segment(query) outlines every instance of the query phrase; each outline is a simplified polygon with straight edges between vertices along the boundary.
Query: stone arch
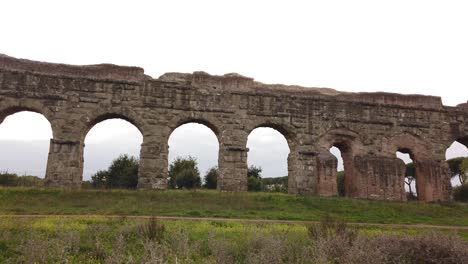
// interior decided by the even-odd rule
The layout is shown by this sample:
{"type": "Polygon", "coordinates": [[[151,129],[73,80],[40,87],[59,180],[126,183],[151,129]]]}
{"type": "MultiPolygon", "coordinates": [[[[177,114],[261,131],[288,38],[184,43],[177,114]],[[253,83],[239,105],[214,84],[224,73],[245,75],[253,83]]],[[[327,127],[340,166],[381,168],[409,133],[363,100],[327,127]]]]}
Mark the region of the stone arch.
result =
{"type": "Polygon", "coordinates": [[[463,137],[462,137],[456,140],[454,140],[462,144],[466,147],[468,148],[468,135],[463,137]]]}
{"type": "Polygon", "coordinates": [[[137,114],[130,110],[125,109],[124,111],[117,111],[113,110],[107,111],[105,110],[97,112],[90,116],[88,115],[81,117],[83,127],[80,134],[80,141],[83,143],[86,136],[91,129],[97,124],[106,120],[115,118],[124,120],[130,123],[136,127],[144,137],[146,136],[145,131],[145,127],[146,127],[145,123],[141,120],[137,114]]]}
{"type": "MultiPolygon", "coordinates": [[[[419,136],[409,133],[405,133],[388,137],[387,137],[382,140],[382,147],[385,154],[394,157],[397,151],[409,154],[409,155],[413,162],[415,171],[416,187],[416,191],[418,196],[418,200],[425,201],[445,200],[450,193],[450,177],[445,159],[433,153],[431,145],[419,136]]],[[[404,172],[402,172],[401,179],[405,178],[404,172]]]]}
{"type": "Polygon", "coordinates": [[[427,159],[430,154],[430,145],[425,141],[418,136],[413,134],[407,133],[395,135],[383,138],[382,143],[382,148],[384,153],[390,156],[394,156],[397,151],[404,153],[408,153],[413,160],[420,160],[427,159]]]}
{"type": "Polygon", "coordinates": [[[8,103],[4,105],[0,108],[0,125],[4,120],[5,118],[9,116],[19,112],[28,111],[40,114],[45,117],[51,126],[52,132],[52,137],[55,138],[55,133],[58,129],[53,117],[53,112],[49,108],[45,106],[41,103],[34,101],[21,101],[15,104],[13,103],[8,103]]]}
{"type": "MultiPolygon", "coordinates": [[[[262,128],[268,128],[272,129],[281,135],[284,139],[287,147],[289,151],[284,161],[286,165],[287,170],[287,174],[282,176],[287,176],[288,188],[288,192],[296,192],[297,188],[295,187],[297,186],[296,181],[297,181],[296,176],[298,174],[294,169],[298,166],[294,166],[297,158],[296,152],[300,152],[297,147],[301,144],[297,140],[298,138],[295,133],[294,129],[286,124],[277,123],[270,120],[264,120],[260,122],[253,123],[246,127],[245,132],[245,141],[244,145],[246,150],[246,166],[249,159],[249,154],[250,149],[247,147],[248,141],[249,136],[257,129],[262,128]]],[[[247,175],[243,176],[247,179],[247,175]]],[[[284,165],[283,161],[280,162],[284,165]]],[[[263,176],[269,176],[268,174],[263,176]]]]}
{"type": "MultiPolygon", "coordinates": [[[[175,159],[177,158],[174,151],[177,150],[184,152],[184,155],[189,155],[197,159],[198,163],[197,166],[199,170],[202,181],[205,172],[214,167],[219,167],[219,158],[221,149],[219,136],[220,131],[217,125],[211,120],[207,118],[194,118],[190,117],[188,118],[183,118],[173,122],[170,128],[170,132],[165,139],[165,144],[167,144],[168,153],[168,165],[175,159]],[[184,139],[180,138],[180,133],[178,139],[176,134],[187,128],[195,134],[199,132],[208,137],[201,137],[207,141],[201,140],[197,141],[197,138],[189,135],[184,137],[184,139]],[[179,140],[188,140],[187,143],[192,147],[188,148],[177,148],[179,140]],[[199,125],[194,127],[192,125],[194,124],[199,125]],[[207,130],[209,134],[204,134],[207,130]],[[204,165],[209,165],[211,166],[204,167],[204,165]],[[183,128],[186,124],[187,126],[183,128]]],[[[180,151],[177,155],[181,155],[180,151]]],[[[168,173],[167,177],[169,177],[169,170],[168,173]]]]}
{"type": "Polygon", "coordinates": [[[263,127],[271,128],[277,131],[281,134],[283,135],[287,142],[289,147],[294,146],[296,142],[295,142],[297,138],[293,128],[286,124],[280,124],[276,122],[268,121],[269,120],[266,121],[257,123],[253,125],[247,127],[245,131],[247,136],[251,134],[253,130],[263,127]]]}
{"type": "MultiPolygon", "coordinates": [[[[48,158],[48,154],[51,148],[50,143],[53,139],[57,130],[55,124],[51,118],[51,113],[49,109],[38,103],[34,104],[26,103],[28,101],[24,101],[19,104],[12,104],[4,105],[0,106],[0,128],[2,125],[4,120],[8,117],[12,115],[24,112],[31,112],[38,115],[36,117],[42,121],[45,119],[47,124],[50,129],[51,135],[50,137],[47,136],[39,139],[41,140],[40,144],[44,149],[42,153],[36,158],[41,159],[41,165],[43,161],[43,167],[36,167],[36,172],[32,175],[37,176],[44,177],[47,169],[48,158]],[[41,170],[41,173],[36,173],[41,170]]],[[[28,157],[27,155],[20,158],[23,162],[27,162],[28,157]]],[[[28,166],[22,169],[23,172],[28,171],[32,168],[28,166]]],[[[28,133],[35,133],[35,130],[24,130],[28,133]]],[[[18,160],[16,157],[15,159],[17,162],[18,160]]]]}
{"type": "Polygon", "coordinates": [[[220,136],[221,132],[219,122],[213,121],[211,119],[204,117],[200,118],[190,117],[184,117],[186,118],[179,119],[173,122],[171,122],[169,137],[174,131],[174,130],[183,125],[191,123],[194,123],[203,125],[207,127],[216,135],[219,144],[220,142],[220,136]]]}
{"type": "MultiPolygon", "coordinates": [[[[332,155],[329,151],[333,146],[340,150],[343,161],[344,171],[345,196],[350,197],[358,196],[358,181],[355,168],[355,155],[360,152],[363,145],[361,141],[358,133],[350,129],[343,127],[336,127],[338,128],[333,128],[321,135],[318,141],[319,151],[325,153],[329,156],[332,155]]],[[[331,168],[325,168],[331,171],[332,179],[330,179],[330,185],[336,184],[337,166],[338,160],[334,155],[333,158],[334,162],[329,163],[329,166],[334,166],[331,168]]]]}

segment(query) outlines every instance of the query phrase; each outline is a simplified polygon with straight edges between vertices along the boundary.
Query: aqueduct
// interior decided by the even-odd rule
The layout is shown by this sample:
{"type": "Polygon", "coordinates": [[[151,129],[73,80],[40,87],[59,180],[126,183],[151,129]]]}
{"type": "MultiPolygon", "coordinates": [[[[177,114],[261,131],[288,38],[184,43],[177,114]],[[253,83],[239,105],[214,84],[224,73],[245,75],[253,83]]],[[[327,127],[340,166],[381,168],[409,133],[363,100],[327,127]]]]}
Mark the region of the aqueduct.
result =
{"type": "Polygon", "coordinates": [[[257,127],[273,127],[284,135],[290,147],[288,163],[290,193],[336,195],[337,159],[328,151],[332,145],[342,150],[346,171],[346,194],[350,197],[395,200],[405,200],[404,180],[405,164],[395,156],[396,151],[409,152],[415,164],[418,194],[425,201],[450,200],[451,190],[450,175],[445,159],[445,151],[455,140],[468,146],[468,103],[454,107],[444,106],[439,97],[385,93],[348,93],[325,88],[308,88],[293,86],[263,84],[236,74],[213,76],[200,71],[192,74],[168,73],[156,79],[146,76],[142,68],[117,66],[108,64],[80,66],[46,63],[13,58],[0,54],[0,123],[9,115],[26,110],[40,113],[48,119],[53,130],[45,179],[49,186],[79,187],[82,183],[84,138],[91,127],[101,121],[111,118],[121,118],[134,124],[143,135],[140,157],[139,188],[165,189],[167,185],[168,153],[168,137],[178,126],[190,122],[202,123],[212,129],[219,141],[219,171],[218,189],[229,191],[245,191],[247,187],[247,135],[257,127]]]}

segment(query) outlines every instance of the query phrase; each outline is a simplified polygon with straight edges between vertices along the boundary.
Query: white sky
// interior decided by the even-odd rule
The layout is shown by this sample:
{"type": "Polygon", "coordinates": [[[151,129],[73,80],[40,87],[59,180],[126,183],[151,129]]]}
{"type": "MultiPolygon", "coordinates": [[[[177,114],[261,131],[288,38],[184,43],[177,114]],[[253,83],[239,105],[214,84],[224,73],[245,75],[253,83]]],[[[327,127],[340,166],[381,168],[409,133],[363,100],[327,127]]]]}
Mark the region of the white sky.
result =
{"type": "MultiPolygon", "coordinates": [[[[191,72],[201,70],[214,74],[236,72],[266,83],[280,83],[319,87],[328,87],[351,92],[380,91],[441,96],[444,104],[454,105],[468,101],[468,1],[291,1],[220,1],[95,1],[4,1],[0,1],[0,52],[11,56],[36,60],[74,64],[110,63],[143,67],[146,73],[156,78],[166,72],[191,72]]],[[[87,147],[99,146],[100,142],[128,142],[117,138],[132,138],[130,152],[139,152],[138,134],[131,127],[107,124],[88,137],[87,147]]],[[[17,128],[5,130],[6,120],[0,127],[0,140],[47,140],[49,131],[37,124],[38,120],[24,115],[17,128]],[[27,130],[25,124],[29,124],[34,128],[27,130]]],[[[271,153],[258,154],[251,148],[251,156],[264,157],[257,161],[278,163],[271,153]]],[[[182,130],[181,138],[202,130],[192,126],[189,132],[182,130]]],[[[275,133],[267,131],[256,141],[260,144],[275,133]]],[[[281,176],[285,170],[279,168],[267,175],[281,176]]],[[[280,135],[269,146],[282,145],[280,135]]],[[[279,148],[280,158],[287,154],[287,148],[279,148]]],[[[459,147],[454,152],[466,155],[465,149],[459,147]]],[[[207,167],[212,163],[208,162],[202,166],[207,167]]],[[[179,153],[187,153],[182,148],[179,153]]]]}

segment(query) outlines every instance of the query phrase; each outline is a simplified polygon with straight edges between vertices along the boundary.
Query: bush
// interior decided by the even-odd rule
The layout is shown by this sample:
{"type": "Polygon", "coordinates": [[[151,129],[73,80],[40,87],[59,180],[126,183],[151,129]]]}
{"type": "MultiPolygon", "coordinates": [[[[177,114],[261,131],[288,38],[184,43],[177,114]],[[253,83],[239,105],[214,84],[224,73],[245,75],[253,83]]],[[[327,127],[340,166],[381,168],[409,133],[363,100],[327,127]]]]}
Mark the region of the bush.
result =
{"type": "Polygon", "coordinates": [[[285,177],[266,178],[262,178],[262,190],[268,192],[280,192],[287,193],[288,189],[288,176],[283,176],[285,177]]]}
{"type": "Polygon", "coordinates": [[[337,190],[338,196],[345,196],[345,178],[344,171],[339,171],[337,174],[337,190]]]}
{"type": "Polygon", "coordinates": [[[163,240],[166,229],[164,224],[160,223],[159,222],[155,217],[150,217],[147,222],[139,226],[139,230],[138,230],[141,236],[147,240],[151,241],[155,241],[159,243],[163,240]]]}
{"type": "Polygon", "coordinates": [[[216,189],[217,187],[217,180],[219,173],[218,166],[217,168],[216,166],[209,169],[204,178],[204,183],[203,187],[207,188],[208,189],[216,189]]]}
{"type": "Polygon", "coordinates": [[[457,186],[453,188],[453,197],[455,201],[457,201],[468,202],[468,183],[464,183],[463,185],[457,186]]]}
{"type": "Polygon", "coordinates": [[[28,175],[20,176],[14,173],[2,172],[4,173],[0,173],[0,185],[5,186],[10,186],[31,187],[38,187],[43,186],[43,179],[36,176],[32,176],[28,175]]]}
{"type": "Polygon", "coordinates": [[[201,180],[199,171],[197,167],[197,162],[195,158],[190,156],[186,158],[177,157],[169,167],[169,179],[168,184],[169,188],[178,189],[184,188],[189,189],[197,188],[201,187],[201,180]]]}
{"type": "Polygon", "coordinates": [[[108,169],[109,170],[99,171],[92,176],[92,185],[96,188],[106,187],[107,188],[123,188],[136,189],[138,182],[138,172],[139,166],[138,159],[132,156],[124,154],[113,160],[111,164],[108,169]]]}
{"type": "Polygon", "coordinates": [[[261,191],[262,189],[262,182],[261,175],[262,169],[261,167],[257,167],[253,165],[249,167],[247,172],[248,186],[248,191],[261,191]]]}

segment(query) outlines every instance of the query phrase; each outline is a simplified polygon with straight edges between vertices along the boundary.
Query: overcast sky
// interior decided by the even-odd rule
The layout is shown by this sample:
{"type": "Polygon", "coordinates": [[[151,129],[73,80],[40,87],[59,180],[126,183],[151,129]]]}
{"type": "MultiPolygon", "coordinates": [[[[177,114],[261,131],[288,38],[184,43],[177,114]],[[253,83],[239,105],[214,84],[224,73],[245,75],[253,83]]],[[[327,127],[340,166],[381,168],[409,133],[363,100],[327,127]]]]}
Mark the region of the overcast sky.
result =
{"type": "MultiPolygon", "coordinates": [[[[166,72],[190,72],[202,70],[212,74],[236,72],[265,83],[279,83],[318,87],[328,87],[351,92],[380,91],[441,96],[444,104],[451,106],[468,101],[468,4],[464,1],[272,1],[202,1],[83,1],[4,1],[0,2],[0,25],[1,31],[0,52],[11,56],[36,60],[74,64],[110,63],[144,67],[145,73],[156,78],[166,72]]],[[[12,116],[0,125],[0,168],[24,172],[44,174],[35,164],[42,164],[47,155],[50,127],[32,114],[17,117],[12,116]]],[[[126,123],[112,120],[97,125],[90,132],[86,140],[85,165],[85,179],[98,169],[104,169],[116,155],[122,153],[138,155],[142,137],[135,128],[126,123]]],[[[192,155],[198,158],[201,172],[216,164],[218,148],[216,138],[208,129],[195,125],[187,125],[176,130],[170,140],[170,157],[192,155]]],[[[254,132],[249,138],[249,163],[264,167],[264,176],[281,176],[287,174],[286,163],[288,148],[283,137],[273,130],[264,129],[254,132]]],[[[468,155],[468,150],[458,144],[448,156],[468,155]]]]}

